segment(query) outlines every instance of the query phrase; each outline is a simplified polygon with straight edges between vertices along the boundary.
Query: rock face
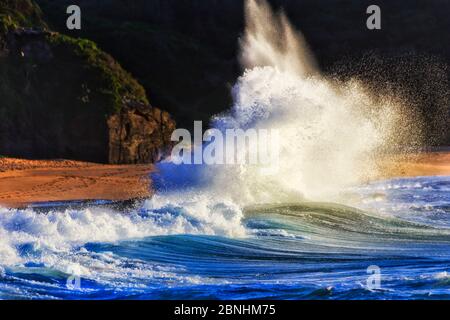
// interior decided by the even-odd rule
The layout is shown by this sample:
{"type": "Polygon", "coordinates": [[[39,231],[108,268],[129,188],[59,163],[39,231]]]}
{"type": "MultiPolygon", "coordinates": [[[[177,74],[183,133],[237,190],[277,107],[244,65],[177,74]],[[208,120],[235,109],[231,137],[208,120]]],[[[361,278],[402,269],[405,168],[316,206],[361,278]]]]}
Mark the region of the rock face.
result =
{"type": "Polygon", "coordinates": [[[167,113],[151,106],[148,102],[144,88],[110,56],[98,48],[95,43],[81,39],[76,39],[53,32],[47,31],[45,27],[21,27],[21,21],[17,21],[13,18],[20,15],[9,6],[22,2],[32,5],[28,0],[0,2],[0,17],[8,23],[3,23],[0,34],[0,155],[36,159],[46,159],[61,158],[94,162],[120,164],[151,163],[159,160],[171,147],[170,136],[175,127],[175,123],[167,113]]]}
{"type": "Polygon", "coordinates": [[[171,119],[168,113],[155,108],[150,108],[146,105],[134,103],[130,103],[125,106],[117,113],[109,117],[107,122],[109,130],[109,162],[114,164],[125,163],[151,163],[159,161],[170,149],[171,144],[170,137],[175,128],[175,124],[171,119]]]}

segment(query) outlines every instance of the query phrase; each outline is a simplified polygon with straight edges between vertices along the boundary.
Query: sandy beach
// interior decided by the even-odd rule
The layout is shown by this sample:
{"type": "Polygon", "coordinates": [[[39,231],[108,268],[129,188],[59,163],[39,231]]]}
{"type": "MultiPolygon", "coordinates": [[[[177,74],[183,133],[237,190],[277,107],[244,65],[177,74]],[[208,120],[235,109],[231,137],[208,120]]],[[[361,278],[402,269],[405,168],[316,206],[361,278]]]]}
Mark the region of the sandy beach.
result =
{"type": "Polygon", "coordinates": [[[149,174],[153,169],[153,165],[105,165],[73,161],[61,160],[44,161],[3,158],[0,162],[0,205],[10,207],[24,207],[31,203],[51,201],[86,200],[125,200],[149,196],[151,188],[149,174]]]}
{"type": "MultiPolygon", "coordinates": [[[[106,165],[64,160],[26,160],[3,158],[0,161],[0,205],[8,207],[24,207],[32,203],[52,201],[87,200],[125,200],[142,197],[151,196],[151,182],[148,175],[155,168],[151,165],[106,165]]],[[[382,162],[382,174],[379,178],[444,175],[450,175],[450,152],[435,152],[407,156],[394,156],[382,162]]]]}

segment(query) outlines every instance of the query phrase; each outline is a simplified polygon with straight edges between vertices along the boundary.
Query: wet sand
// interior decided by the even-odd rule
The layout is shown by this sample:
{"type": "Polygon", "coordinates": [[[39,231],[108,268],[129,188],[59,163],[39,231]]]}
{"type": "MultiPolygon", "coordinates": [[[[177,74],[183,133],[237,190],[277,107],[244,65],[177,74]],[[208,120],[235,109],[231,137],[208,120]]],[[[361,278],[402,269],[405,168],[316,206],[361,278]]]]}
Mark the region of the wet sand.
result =
{"type": "MultiPolygon", "coordinates": [[[[40,161],[3,158],[0,162],[0,205],[8,207],[25,207],[29,204],[34,203],[52,201],[90,200],[127,200],[135,198],[147,197],[151,195],[151,182],[148,175],[155,169],[152,165],[108,165],[62,160],[40,161]]],[[[450,175],[450,152],[436,152],[407,156],[393,156],[381,162],[382,173],[378,178],[384,178],[418,176],[450,175]]]]}

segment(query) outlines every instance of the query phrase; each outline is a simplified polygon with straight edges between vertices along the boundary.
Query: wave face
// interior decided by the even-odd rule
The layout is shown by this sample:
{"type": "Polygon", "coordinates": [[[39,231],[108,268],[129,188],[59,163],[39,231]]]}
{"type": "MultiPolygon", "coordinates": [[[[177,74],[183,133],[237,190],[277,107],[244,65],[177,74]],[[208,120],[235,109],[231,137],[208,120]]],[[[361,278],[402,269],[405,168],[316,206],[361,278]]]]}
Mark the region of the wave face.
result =
{"type": "Polygon", "coordinates": [[[448,273],[450,268],[449,177],[405,179],[363,184],[377,173],[376,158],[402,141],[402,128],[408,128],[408,119],[390,97],[373,100],[359,82],[338,83],[321,76],[300,34],[293,29],[283,15],[274,15],[265,3],[248,0],[247,5],[247,31],[242,40],[242,62],[246,70],[233,89],[235,102],[230,112],[211,119],[213,126],[222,131],[231,128],[277,129],[282,137],[279,145],[270,145],[281,152],[276,174],[269,174],[259,165],[176,165],[169,161],[160,164],[153,180],[158,194],[134,209],[108,209],[101,205],[91,205],[81,210],[65,203],[55,208],[16,210],[0,209],[0,298],[59,299],[95,299],[118,298],[151,299],[388,299],[450,298],[448,273]],[[381,271],[381,288],[373,290],[366,286],[368,266],[378,266],[381,271]]]}

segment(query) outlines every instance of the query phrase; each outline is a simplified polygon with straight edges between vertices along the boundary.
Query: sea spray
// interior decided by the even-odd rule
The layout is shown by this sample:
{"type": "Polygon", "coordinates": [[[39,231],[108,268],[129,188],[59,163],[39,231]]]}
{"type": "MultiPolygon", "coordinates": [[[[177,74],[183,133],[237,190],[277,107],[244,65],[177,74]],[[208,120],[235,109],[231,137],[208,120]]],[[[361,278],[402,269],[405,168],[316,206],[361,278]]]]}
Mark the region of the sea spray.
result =
{"type": "Polygon", "coordinates": [[[245,5],[246,15],[246,27],[245,34],[240,43],[241,47],[240,60],[243,67],[249,69],[260,66],[271,66],[282,72],[288,72],[303,76],[311,75],[318,73],[317,65],[313,55],[310,51],[304,37],[292,27],[287,18],[283,13],[277,15],[273,13],[269,5],[264,1],[247,0],[245,5]]]}
{"type": "MultiPolygon", "coordinates": [[[[217,194],[231,199],[242,206],[258,203],[276,203],[290,201],[314,200],[337,201],[341,193],[349,187],[369,180],[378,175],[378,161],[384,153],[402,144],[407,144],[408,135],[401,134],[411,121],[401,107],[399,98],[387,96],[375,99],[362,83],[354,80],[343,82],[329,79],[320,73],[302,35],[291,26],[284,14],[273,14],[266,1],[247,0],[246,5],[246,31],[240,42],[241,48],[240,60],[245,71],[232,90],[234,104],[229,112],[216,116],[212,120],[212,127],[224,133],[228,130],[276,130],[281,139],[268,147],[279,152],[275,169],[270,176],[258,165],[242,163],[235,165],[205,165],[192,168],[166,163],[159,165],[161,176],[155,176],[156,185],[166,192],[172,179],[183,180],[187,190],[196,188],[205,194],[217,194]],[[183,175],[190,171],[189,177],[183,175]],[[195,179],[191,180],[193,171],[195,179]]],[[[246,148],[248,158],[252,158],[258,148],[246,148]]]]}

